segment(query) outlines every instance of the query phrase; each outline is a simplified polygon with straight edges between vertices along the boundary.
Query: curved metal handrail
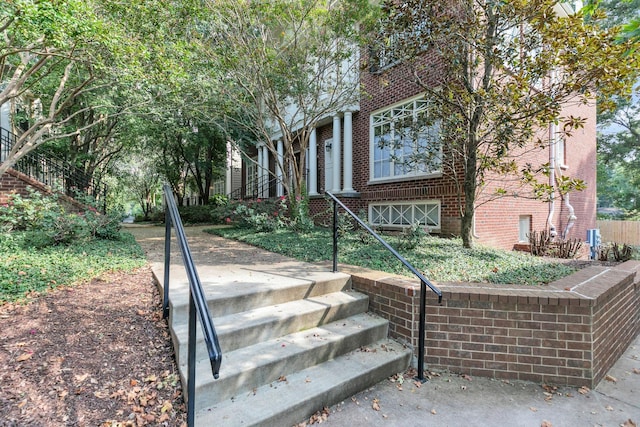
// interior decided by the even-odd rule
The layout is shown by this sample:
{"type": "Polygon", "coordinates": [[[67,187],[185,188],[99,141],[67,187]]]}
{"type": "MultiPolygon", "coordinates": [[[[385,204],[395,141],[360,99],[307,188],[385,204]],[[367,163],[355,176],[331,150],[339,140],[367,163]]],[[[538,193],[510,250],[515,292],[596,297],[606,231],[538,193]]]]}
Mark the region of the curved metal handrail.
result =
{"type": "Polygon", "coordinates": [[[218,379],[222,357],[222,353],[217,336],[198,274],[194,264],[184,229],[171,188],[167,183],[163,187],[165,202],[165,244],[164,279],[163,317],[167,319],[169,312],[168,299],[169,291],[169,274],[172,223],[176,231],[177,240],[183,256],[183,260],[189,283],[190,294],[189,315],[188,373],[188,403],[187,422],[188,426],[194,426],[195,410],[195,377],[196,335],[196,311],[200,320],[214,378],[218,379]]]}
{"type": "Polygon", "coordinates": [[[354,219],[369,233],[375,238],[421,281],[421,286],[420,317],[419,324],[418,374],[417,379],[424,382],[426,380],[424,376],[424,347],[426,315],[426,288],[429,287],[438,297],[438,303],[442,303],[442,292],[380,236],[330,192],[324,193],[333,200],[333,272],[337,272],[338,234],[338,212],[337,207],[338,205],[354,219]]]}

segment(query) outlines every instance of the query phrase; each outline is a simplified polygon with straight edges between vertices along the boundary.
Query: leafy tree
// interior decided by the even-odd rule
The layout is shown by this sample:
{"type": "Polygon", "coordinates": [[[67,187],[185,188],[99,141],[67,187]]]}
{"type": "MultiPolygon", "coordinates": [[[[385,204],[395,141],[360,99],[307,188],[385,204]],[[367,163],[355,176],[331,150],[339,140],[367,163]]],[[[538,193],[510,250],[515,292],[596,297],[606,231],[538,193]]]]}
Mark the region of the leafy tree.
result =
{"type": "Polygon", "coordinates": [[[145,156],[142,152],[138,151],[130,156],[126,162],[116,161],[114,167],[114,173],[118,178],[117,186],[119,186],[121,194],[127,194],[130,200],[134,200],[140,207],[145,220],[149,220],[150,216],[153,212],[160,197],[161,191],[161,176],[157,169],[157,161],[153,157],[145,156]]]}
{"type": "Polygon", "coordinates": [[[354,55],[357,51],[358,23],[364,23],[370,10],[369,2],[364,0],[339,1],[317,0],[255,2],[247,0],[220,0],[207,2],[208,27],[203,42],[204,55],[213,63],[211,78],[219,80],[222,94],[227,99],[224,110],[229,124],[254,145],[260,142],[266,144],[272,156],[278,160],[277,147],[273,139],[281,139],[284,147],[283,162],[278,165],[284,176],[282,183],[292,203],[304,195],[304,167],[310,132],[320,120],[355,103],[359,96],[357,88],[358,63],[354,55]]]}
{"type": "MultiPolygon", "coordinates": [[[[0,165],[0,175],[30,151],[40,146],[78,166],[90,175],[97,174],[101,178],[108,172],[114,160],[128,152],[131,146],[144,140],[141,123],[164,108],[164,94],[184,90],[186,81],[195,81],[190,72],[195,57],[191,34],[200,9],[198,0],[172,2],[149,0],[141,4],[103,0],[66,0],[54,2],[18,0],[0,3],[0,32],[4,43],[0,43],[0,104],[10,103],[14,109],[13,116],[19,138],[5,162],[0,165]]],[[[186,91],[184,95],[199,101],[208,94],[203,91],[199,97],[186,91]]]]}
{"type": "Polygon", "coordinates": [[[200,200],[202,204],[209,204],[210,190],[214,180],[218,179],[224,172],[226,156],[226,140],[221,130],[214,126],[201,122],[194,121],[192,124],[194,131],[188,137],[183,151],[183,155],[186,161],[188,169],[192,176],[194,185],[199,195],[200,200]]]}
{"type": "Polygon", "coordinates": [[[636,0],[588,0],[584,8],[584,12],[588,17],[599,12],[604,12],[605,16],[602,20],[602,25],[606,27],[618,26],[622,26],[619,38],[620,42],[629,40],[636,41],[640,40],[640,17],[639,13],[640,7],[640,1],[636,0]]]}
{"type": "MultiPolygon", "coordinates": [[[[623,97],[614,97],[615,108],[610,110],[598,112],[598,187],[599,207],[615,206],[629,211],[639,208],[640,199],[635,195],[640,187],[640,172],[639,174],[640,158],[637,153],[640,148],[640,103],[637,94],[631,98],[623,97]]],[[[640,0],[602,0],[596,2],[592,2],[587,6],[590,13],[600,13],[606,16],[599,22],[604,28],[623,26],[618,40],[633,40],[637,43],[639,39],[637,30],[640,19],[640,0]]],[[[637,48],[631,47],[632,51],[637,48]]]]}
{"type": "MultiPolygon", "coordinates": [[[[430,107],[422,125],[439,125],[438,137],[430,142],[441,145],[443,157],[430,159],[416,158],[413,162],[439,161],[444,175],[453,179],[458,188],[462,239],[466,247],[472,247],[472,225],[476,206],[489,200],[523,191],[518,185],[524,180],[533,186],[532,196],[549,198],[554,187],[539,181],[540,173],[550,173],[549,165],[531,165],[519,171],[516,156],[528,151],[549,147],[548,129],[544,136],[541,131],[555,124],[566,137],[585,123],[581,117],[562,117],[562,106],[569,104],[590,104],[598,94],[602,109],[612,108],[612,94],[628,94],[637,74],[637,55],[628,54],[630,42],[615,43],[620,29],[604,30],[594,22],[585,23],[580,12],[562,18],[557,12],[561,2],[554,0],[510,1],[506,2],[461,0],[453,3],[411,0],[401,2],[388,1],[383,4],[387,17],[383,22],[377,49],[389,52],[407,68],[412,79],[425,91],[430,107]],[[490,185],[492,177],[502,182],[513,182],[513,187],[490,185]]],[[[557,187],[563,193],[581,188],[584,183],[564,176],[557,187]]]]}
{"type": "Polygon", "coordinates": [[[617,99],[616,110],[599,114],[603,130],[599,132],[598,138],[599,172],[598,179],[603,188],[599,188],[599,194],[608,195],[615,206],[629,210],[640,209],[640,199],[637,195],[640,184],[640,104],[635,97],[631,99],[617,99]],[[617,194],[613,195],[610,191],[612,186],[616,188],[617,194]]]}
{"type": "MultiPolygon", "coordinates": [[[[0,34],[3,40],[0,50],[0,105],[10,103],[14,117],[20,129],[19,136],[8,156],[0,166],[0,176],[16,163],[15,162],[46,141],[67,136],[63,128],[80,114],[84,114],[93,108],[96,104],[85,104],[71,112],[69,108],[78,98],[91,99],[89,95],[118,77],[118,69],[109,64],[121,64],[126,50],[132,44],[123,39],[117,25],[109,25],[96,11],[95,3],[91,1],[65,0],[58,2],[36,2],[28,0],[18,0],[0,3],[0,34]]],[[[73,130],[77,133],[104,121],[103,115],[73,130]]]]}

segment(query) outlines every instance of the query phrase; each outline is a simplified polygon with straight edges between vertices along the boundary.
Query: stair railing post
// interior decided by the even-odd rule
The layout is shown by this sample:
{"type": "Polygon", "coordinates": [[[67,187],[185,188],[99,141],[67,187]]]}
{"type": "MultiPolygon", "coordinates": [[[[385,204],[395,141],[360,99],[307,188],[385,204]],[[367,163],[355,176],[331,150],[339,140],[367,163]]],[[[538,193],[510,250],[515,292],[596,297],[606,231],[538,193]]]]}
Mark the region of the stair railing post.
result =
{"type": "Polygon", "coordinates": [[[333,273],[338,271],[337,263],[338,265],[338,208],[337,203],[334,199],[333,204],[333,273]]]}
{"type": "Polygon", "coordinates": [[[195,406],[196,362],[196,309],[193,294],[194,293],[190,292],[189,303],[189,330],[188,334],[189,338],[188,349],[188,376],[187,380],[188,384],[188,389],[187,400],[188,404],[187,417],[187,423],[188,427],[193,427],[195,424],[195,406]]]}
{"type": "Polygon", "coordinates": [[[425,334],[426,312],[426,283],[421,279],[420,296],[420,308],[419,321],[418,364],[418,373],[416,379],[422,383],[427,382],[424,373],[425,334]]]}
{"type": "Polygon", "coordinates": [[[170,262],[171,240],[171,230],[172,224],[168,206],[165,195],[165,228],[164,269],[163,304],[163,318],[166,319],[169,315],[169,290],[170,262]]]}

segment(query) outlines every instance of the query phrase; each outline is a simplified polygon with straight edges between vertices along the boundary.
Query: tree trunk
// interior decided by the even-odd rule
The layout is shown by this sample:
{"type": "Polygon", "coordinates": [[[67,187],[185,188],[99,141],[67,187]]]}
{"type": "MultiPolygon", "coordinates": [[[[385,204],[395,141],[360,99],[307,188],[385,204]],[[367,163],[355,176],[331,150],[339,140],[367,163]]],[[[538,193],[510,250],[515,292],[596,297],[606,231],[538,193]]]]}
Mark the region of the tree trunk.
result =
{"type": "Polygon", "coordinates": [[[477,122],[472,122],[471,130],[465,149],[466,153],[464,177],[464,210],[461,216],[461,234],[464,248],[473,248],[473,229],[475,210],[475,206],[476,190],[478,185],[477,160],[477,141],[475,137],[475,129],[478,127],[473,125],[477,122]]]}

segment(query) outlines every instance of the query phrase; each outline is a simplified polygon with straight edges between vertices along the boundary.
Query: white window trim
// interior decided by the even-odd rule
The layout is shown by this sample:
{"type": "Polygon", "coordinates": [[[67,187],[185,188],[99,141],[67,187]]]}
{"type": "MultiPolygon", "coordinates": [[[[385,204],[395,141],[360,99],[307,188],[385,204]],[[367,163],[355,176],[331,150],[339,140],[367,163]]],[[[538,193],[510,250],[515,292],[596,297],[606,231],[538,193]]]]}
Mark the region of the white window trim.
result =
{"type": "Polygon", "coordinates": [[[518,243],[528,243],[529,241],[527,236],[531,233],[532,215],[519,215],[518,220],[518,243]],[[526,224],[526,230],[522,227],[526,224]]]}
{"type": "Polygon", "coordinates": [[[437,209],[438,223],[437,225],[425,225],[430,232],[440,232],[442,221],[441,200],[429,199],[427,200],[401,201],[391,202],[373,202],[368,204],[368,215],[369,221],[373,226],[394,229],[403,229],[411,226],[411,224],[402,225],[396,224],[376,224],[372,222],[373,212],[373,207],[398,206],[412,206],[426,204],[436,205],[437,209]]]}
{"type": "Polygon", "coordinates": [[[247,166],[245,172],[245,191],[250,194],[253,194],[257,189],[259,179],[258,174],[259,167],[257,163],[258,157],[256,156],[246,161],[247,166]]]}
{"type": "MultiPolygon", "coordinates": [[[[418,100],[424,99],[425,94],[418,95],[381,108],[370,113],[369,118],[369,133],[370,137],[369,148],[369,180],[368,184],[377,184],[420,179],[442,177],[442,170],[427,171],[425,172],[414,171],[403,175],[375,178],[375,166],[374,162],[375,154],[375,147],[374,116],[406,104],[413,103],[418,100]]],[[[395,162],[391,160],[389,165],[393,172],[395,162]]],[[[442,158],[442,147],[440,152],[442,158]]]]}

